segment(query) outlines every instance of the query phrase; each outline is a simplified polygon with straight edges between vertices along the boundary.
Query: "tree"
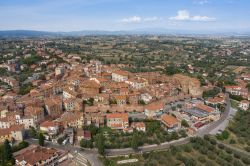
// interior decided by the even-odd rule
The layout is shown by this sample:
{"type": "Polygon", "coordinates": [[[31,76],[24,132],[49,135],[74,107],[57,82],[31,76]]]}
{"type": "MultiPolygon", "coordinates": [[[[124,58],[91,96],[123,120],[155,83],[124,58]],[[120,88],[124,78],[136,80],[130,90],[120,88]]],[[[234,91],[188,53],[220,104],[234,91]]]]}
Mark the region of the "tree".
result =
{"type": "Polygon", "coordinates": [[[34,86],[30,83],[26,84],[25,84],[21,86],[20,85],[20,89],[19,94],[24,95],[30,92],[30,91],[33,87],[34,86]]]}
{"type": "Polygon", "coordinates": [[[94,98],[90,98],[89,101],[89,105],[92,106],[93,106],[94,100],[94,98]]]}
{"type": "Polygon", "coordinates": [[[223,139],[228,139],[229,135],[229,132],[225,130],[222,132],[222,135],[223,139]]]}
{"type": "Polygon", "coordinates": [[[146,103],[145,104],[144,100],[140,100],[137,102],[141,105],[145,105],[146,103]]]}
{"type": "Polygon", "coordinates": [[[80,142],[80,146],[84,148],[93,148],[93,142],[90,140],[86,140],[82,139],[80,142]]]}
{"type": "Polygon", "coordinates": [[[24,141],[21,142],[17,145],[12,147],[12,152],[15,152],[20,150],[29,146],[29,143],[24,141]]]}
{"type": "Polygon", "coordinates": [[[248,83],[246,87],[248,88],[248,91],[250,91],[250,83],[248,83]]]}
{"type": "Polygon", "coordinates": [[[63,137],[61,137],[57,139],[57,143],[60,145],[62,145],[63,141],[64,141],[63,137]]]}
{"type": "Polygon", "coordinates": [[[44,142],[45,138],[43,134],[41,133],[39,133],[39,139],[38,137],[39,144],[40,146],[44,146],[44,142]]]}
{"type": "Polygon", "coordinates": [[[211,90],[205,91],[203,93],[203,98],[213,97],[217,95],[219,92],[220,94],[220,88],[215,87],[211,90]]]}
{"type": "Polygon", "coordinates": [[[4,142],[3,152],[4,156],[4,160],[7,161],[9,161],[13,159],[12,150],[10,144],[10,142],[6,139],[4,142]]]}
{"type": "Polygon", "coordinates": [[[31,127],[28,132],[29,137],[34,138],[38,137],[37,136],[37,132],[34,127],[31,127]]]}
{"type": "Polygon", "coordinates": [[[105,149],[104,142],[105,144],[105,139],[103,135],[104,134],[99,133],[101,134],[96,135],[96,146],[98,150],[98,153],[102,155],[105,153],[105,149]]]}
{"type": "Polygon", "coordinates": [[[188,123],[184,118],[181,122],[181,126],[185,127],[189,127],[189,124],[188,123]]]}
{"type": "Polygon", "coordinates": [[[166,65],[165,72],[167,75],[172,75],[182,72],[177,68],[179,67],[174,66],[176,65],[171,64],[167,66],[166,65]]]}
{"type": "Polygon", "coordinates": [[[26,58],[22,58],[20,59],[20,63],[23,64],[31,65],[37,63],[42,60],[42,57],[35,55],[31,55],[31,56],[26,58]]]}
{"type": "Polygon", "coordinates": [[[85,130],[89,130],[90,131],[92,136],[96,135],[99,131],[99,128],[94,125],[95,124],[91,124],[88,126],[84,127],[85,130]]]}
{"type": "Polygon", "coordinates": [[[134,132],[132,137],[131,146],[134,150],[138,149],[139,143],[139,137],[137,133],[138,132],[134,132]]]}

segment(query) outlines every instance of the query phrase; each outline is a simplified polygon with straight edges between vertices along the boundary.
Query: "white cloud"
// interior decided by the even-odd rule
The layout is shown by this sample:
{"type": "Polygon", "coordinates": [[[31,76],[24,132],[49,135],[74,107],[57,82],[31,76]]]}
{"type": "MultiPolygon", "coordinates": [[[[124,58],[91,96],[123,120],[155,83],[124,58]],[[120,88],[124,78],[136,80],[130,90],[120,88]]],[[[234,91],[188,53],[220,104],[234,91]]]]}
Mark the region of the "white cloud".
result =
{"type": "Polygon", "coordinates": [[[143,21],[142,20],[142,18],[138,16],[131,16],[133,17],[124,18],[120,21],[122,22],[129,23],[134,23],[143,21]]]}
{"type": "Polygon", "coordinates": [[[170,17],[170,20],[179,20],[177,21],[189,20],[190,19],[190,15],[188,11],[184,10],[179,10],[177,13],[177,15],[173,17],[170,17]]]}
{"type": "Polygon", "coordinates": [[[178,11],[176,16],[168,18],[171,20],[180,21],[214,21],[215,19],[216,18],[212,18],[207,16],[202,16],[198,15],[192,16],[190,15],[189,11],[185,10],[180,10],[178,11]]]}
{"type": "Polygon", "coordinates": [[[162,19],[160,18],[155,16],[153,17],[147,17],[142,20],[146,21],[157,21],[162,19]]]}
{"type": "Polygon", "coordinates": [[[210,1],[208,0],[195,0],[194,3],[195,4],[200,5],[204,5],[210,3],[210,1]]]}

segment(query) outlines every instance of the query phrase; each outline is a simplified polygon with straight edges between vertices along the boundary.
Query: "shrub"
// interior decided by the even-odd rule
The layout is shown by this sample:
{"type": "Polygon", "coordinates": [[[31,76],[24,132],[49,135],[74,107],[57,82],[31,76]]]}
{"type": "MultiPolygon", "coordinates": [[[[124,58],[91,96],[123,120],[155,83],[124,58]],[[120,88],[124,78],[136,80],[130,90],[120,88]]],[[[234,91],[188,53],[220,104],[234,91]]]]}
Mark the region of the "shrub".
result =
{"type": "Polygon", "coordinates": [[[234,166],[243,166],[243,164],[238,160],[234,160],[233,163],[234,166]]]}
{"type": "Polygon", "coordinates": [[[244,148],[247,152],[250,152],[250,146],[248,146],[244,148]]]}
{"type": "Polygon", "coordinates": [[[12,148],[12,152],[15,152],[20,150],[29,146],[29,143],[24,141],[20,142],[17,146],[13,146],[12,148]]]}
{"type": "Polygon", "coordinates": [[[235,158],[240,159],[241,157],[241,155],[239,153],[235,152],[234,155],[235,158]]]}
{"type": "Polygon", "coordinates": [[[210,143],[213,145],[216,145],[217,144],[216,140],[212,139],[210,139],[210,143]]]}
{"type": "Polygon", "coordinates": [[[180,151],[178,147],[174,146],[171,145],[170,148],[170,152],[174,155],[175,155],[180,151]]]}
{"type": "Polygon", "coordinates": [[[225,149],[228,154],[232,154],[233,152],[231,149],[227,148],[225,149]]]}
{"type": "Polygon", "coordinates": [[[226,165],[226,163],[223,159],[219,158],[216,158],[216,162],[220,165],[226,165]]]}
{"type": "Polygon", "coordinates": [[[183,119],[181,122],[181,126],[185,127],[189,127],[189,125],[187,121],[183,119]]]}
{"type": "Polygon", "coordinates": [[[182,148],[184,148],[184,151],[190,153],[192,151],[192,147],[191,149],[190,145],[186,145],[182,148]]]}
{"type": "Polygon", "coordinates": [[[243,163],[249,165],[250,163],[250,158],[244,157],[242,157],[241,160],[243,163]]]}
{"type": "Polygon", "coordinates": [[[229,143],[231,144],[235,144],[236,142],[234,139],[230,139],[229,143]]]}
{"type": "Polygon", "coordinates": [[[220,149],[224,149],[224,145],[222,144],[218,144],[218,146],[220,149]]]}
{"type": "Polygon", "coordinates": [[[84,140],[83,138],[80,142],[80,146],[84,148],[93,148],[93,142],[89,140],[84,140]]]}
{"type": "Polygon", "coordinates": [[[142,155],[145,160],[148,159],[149,155],[149,153],[143,153],[142,155]]]}
{"type": "Polygon", "coordinates": [[[207,156],[208,156],[209,159],[214,160],[216,157],[217,156],[213,153],[209,151],[207,156]]]}
{"type": "Polygon", "coordinates": [[[204,140],[205,140],[209,141],[210,139],[209,135],[205,134],[207,135],[204,135],[204,140]]]}
{"type": "Polygon", "coordinates": [[[250,163],[250,158],[244,157],[241,158],[241,159],[243,163],[249,165],[250,163]]]}
{"type": "Polygon", "coordinates": [[[229,132],[225,130],[222,132],[222,136],[224,140],[225,138],[225,140],[229,138],[229,132]]]}
{"type": "Polygon", "coordinates": [[[206,163],[206,158],[203,156],[199,156],[198,158],[198,162],[199,161],[202,163],[206,163]]]}
{"type": "Polygon", "coordinates": [[[230,155],[225,155],[224,159],[229,162],[231,162],[233,159],[234,158],[230,155]]]}
{"type": "Polygon", "coordinates": [[[62,144],[64,140],[62,137],[61,137],[57,139],[57,142],[59,145],[63,145],[62,144]]]}

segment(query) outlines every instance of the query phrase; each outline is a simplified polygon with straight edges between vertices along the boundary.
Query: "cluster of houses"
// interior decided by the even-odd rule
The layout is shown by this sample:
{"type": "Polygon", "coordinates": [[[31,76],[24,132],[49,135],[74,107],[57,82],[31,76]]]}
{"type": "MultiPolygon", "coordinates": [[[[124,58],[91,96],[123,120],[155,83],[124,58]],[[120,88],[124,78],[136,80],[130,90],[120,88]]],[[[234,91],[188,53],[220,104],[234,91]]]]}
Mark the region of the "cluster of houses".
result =
{"type": "MultiPolygon", "coordinates": [[[[209,99],[205,102],[201,100],[191,100],[191,98],[200,98],[193,94],[199,94],[197,90],[200,86],[199,82],[195,81],[190,83],[184,80],[186,77],[181,76],[181,80],[166,76],[158,72],[136,73],[131,73],[122,69],[124,65],[103,65],[99,60],[92,60],[88,63],[82,64],[75,55],[66,55],[61,51],[50,47],[46,51],[42,48],[37,48],[37,55],[41,56],[45,59],[34,66],[34,70],[39,67],[39,63],[46,64],[46,62],[51,60],[47,52],[63,59],[64,63],[54,64],[49,63],[47,67],[47,72],[44,79],[40,79],[40,77],[34,77],[31,82],[34,88],[26,95],[19,95],[13,92],[4,94],[1,98],[0,103],[0,143],[6,139],[20,141],[26,138],[26,131],[32,127],[43,132],[46,138],[53,141],[66,136],[70,143],[78,142],[83,139],[91,140],[91,132],[82,129],[83,126],[92,124],[98,127],[106,125],[112,129],[119,130],[130,133],[136,130],[146,132],[146,125],[142,122],[135,122],[129,123],[129,117],[135,113],[142,115],[149,119],[155,119],[160,121],[164,128],[169,131],[177,130],[181,128],[181,121],[184,119],[189,123],[191,128],[197,129],[203,124],[220,119],[220,113],[216,105],[225,103],[225,98],[222,94],[214,98],[209,99]],[[174,103],[181,100],[185,103],[182,108],[178,108],[176,111],[170,110],[170,112],[165,108],[166,104],[174,103]]],[[[13,79],[0,78],[1,80],[13,86],[17,84],[13,79]]],[[[228,88],[226,92],[234,93],[235,88],[228,88]]],[[[244,89],[239,91],[243,93],[244,89]]]]}
{"type": "Polygon", "coordinates": [[[30,146],[19,151],[14,153],[13,156],[15,159],[15,165],[19,166],[30,165],[60,165],[65,163],[68,159],[72,158],[72,155],[69,153],[65,151],[52,148],[43,147],[35,145],[30,145],[30,146]]]}
{"type": "Polygon", "coordinates": [[[243,98],[243,100],[239,102],[239,103],[238,107],[243,110],[245,110],[245,111],[249,109],[250,93],[247,86],[249,84],[250,78],[250,74],[248,73],[243,73],[235,80],[237,84],[238,85],[225,86],[225,91],[231,94],[232,95],[239,96],[243,98]]]}
{"type": "MultiPolygon", "coordinates": [[[[33,127],[45,133],[47,139],[53,139],[64,136],[67,129],[73,128],[75,132],[68,132],[72,141],[84,138],[91,139],[91,132],[80,130],[83,126],[92,124],[99,127],[105,125],[105,120],[107,126],[113,129],[123,130],[125,132],[131,132],[134,130],[145,131],[147,126],[142,122],[128,124],[129,115],[135,113],[144,114],[146,118],[161,120],[164,125],[168,128],[179,127],[180,125],[173,124],[181,121],[181,117],[170,117],[164,112],[165,104],[188,99],[194,97],[198,97],[180,90],[182,86],[178,79],[166,76],[158,72],[138,73],[131,73],[121,69],[123,65],[103,65],[99,60],[92,60],[88,63],[83,64],[73,55],[65,55],[62,51],[49,47],[46,51],[41,48],[37,48],[37,55],[44,57],[43,63],[50,60],[47,52],[63,59],[66,63],[50,64],[47,66],[50,73],[45,74],[45,79],[36,78],[31,82],[34,87],[27,95],[19,95],[15,93],[8,93],[2,96],[0,104],[1,117],[0,118],[0,130],[11,130],[16,125],[22,136],[16,137],[12,136],[11,132],[0,132],[1,142],[6,138],[19,141],[25,139],[25,131],[33,127]]],[[[197,105],[181,111],[182,114],[186,114],[199,120],[203,119],[214,120],[217,118],[214,110],[210,110],[206,107],[197,105]]],[[[194,82],[191,88],[199,88],[200,84],[194,82]]],[[[35,68],[40,66],[36,64],[35,68]]]]}

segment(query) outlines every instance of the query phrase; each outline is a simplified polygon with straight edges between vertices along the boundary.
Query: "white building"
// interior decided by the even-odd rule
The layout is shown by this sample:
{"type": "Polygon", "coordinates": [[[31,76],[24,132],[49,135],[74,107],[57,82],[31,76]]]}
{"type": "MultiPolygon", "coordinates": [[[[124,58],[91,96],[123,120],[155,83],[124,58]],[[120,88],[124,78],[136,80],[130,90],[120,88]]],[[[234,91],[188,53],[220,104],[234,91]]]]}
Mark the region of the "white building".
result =
{"type": "Polygon", "coordinates": [[[247,110],[249,109],[249,101],[245,100],[242,100],[239,104],[239,108],[241,108],[241,109],[246,111],[247,110]]]}
{"type": "Polygon", "coordinates": [[[114,71],[112,74],[112,80],[118,82],[123,82],[127,80],[128,80],[129,76],[129,72],[120,70],[116,70],[118,71],[114,71]]]}

